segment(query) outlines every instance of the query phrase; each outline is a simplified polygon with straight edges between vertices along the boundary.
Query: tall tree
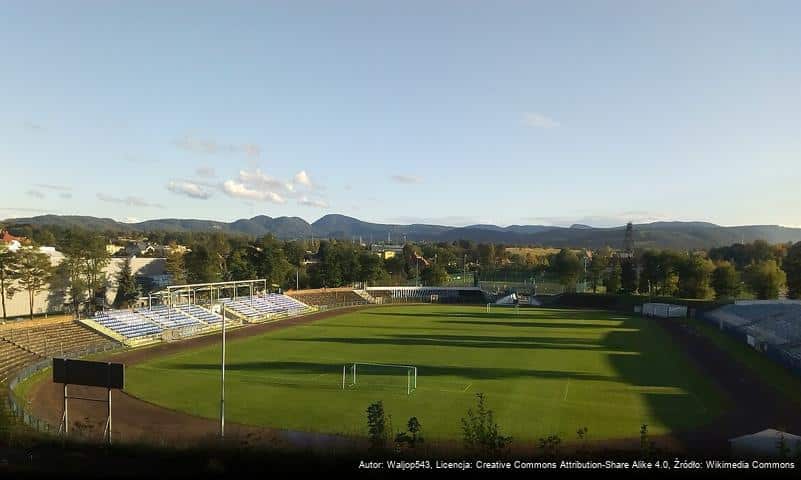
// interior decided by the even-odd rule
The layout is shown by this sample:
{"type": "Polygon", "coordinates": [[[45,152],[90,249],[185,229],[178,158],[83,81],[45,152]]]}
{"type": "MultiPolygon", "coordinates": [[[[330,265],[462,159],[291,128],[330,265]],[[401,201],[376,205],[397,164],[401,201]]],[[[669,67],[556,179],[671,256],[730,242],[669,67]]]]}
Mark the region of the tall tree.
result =
{"type": "Polygon", "coordinates": [[[560,284],[564,286],[567,291],[575,291],[578,280],[582,270],[582,263],[576,254],[572,251],[568,249],[563,249],[555,256],[550,268],[557,277],[560,284]]]}
{"type": "Polygon", "coordinates": [[[101,235],[91,234],[85,240],[82,249],[85,266],[84,271],[86,284],[88,288],[88,293],[91,311],[97,310],[97,303],[106,301],[100,297],[108,282],[105,271],[110,261],[110,255],[106,247],[107,242],[101,235]]]}
{"type": "Polygon", "coordinates": [[[383,276],[383,262],[382,258],[367,251],[361,253],[359,262],[360,266],[360,272],[358,280],[369,284],[374,282],[383,276]]]}
{"type": "Polygon", "coordinates": [[[187,275],[185,266],[183,250],[173,241],[168,245],[165,263],[165,268],[167,272],[172,278],[172,282],[175,284],[185,284],[187,275]]]}
{"type": "Polygon", "coordinates": [[[0,298],[2,305],[2,316],[5,321],[7,319],[6,304],[6,298],[11,299],[18,289],[14,282],[17,276],[17,265],[18,259],[16,253],[8,248],[5,243],[0,243],[0,298]]]}
{"type": "Polygon", "coordinates": [[[715,268],[714,264],[709,260],[699,255],[690,255],[679,263],[677,267],[678,273],[678,295],[685,298],[696,298],[701,299],[709,297],[712,292],[710,286],[712,273],[715,268]]]}
{"type": "Polygon", "coordinates": [[[491,243],[487,244],[483,243],[477,246],[478,259],[480,264],[483,271],[493,271],[496,261],[496,252],[495,245],[491,243]]]}
{"type": "Polygon", "coordinates": [[[597,288],[603,277],[604,273],[609,266],[611,255],[611,249],[605,247],[594,252],[588,267],[589,278],[593,293],[597,293],[597,288]]]}
{"type": "Polygon", "coordinates": [[[739,273],[733,264],[727,261],[722,261],[717,264],[712,274],[711,284],[715,292],[715,297],[719,299],[731,298],[730,299],[736,298],[739,294],[741,289],[741,281],[739,273]]]}
{"type": "Polygon", "coordinates": [[[47,254],[43,253],[35,246],[27,246],[19,249],[19,258],[17,266],[18,278],[18,283],[24,290],[28,292],[30,318],[33,319],[34,301],[35,295],[43,290],[48,285],[53,270],[51,265],[50,258],[47,254]]]}
{"type": "Polygon", "coordinates": [[[786,278],[788,290],[788,296],[793,299],[797,299],[801,298],[801,242],[797,242],[788,249],[782,265],[783,269],[786,273],[786,278]]]}
{"type": "Polygon", "coordinates": [[[239,247],[233,250],[229,256],[227,264],[231,278],[231,280],[245,280],[257,278],[256,268],[254,262],[255,249],[251,244],[243,247],[239,247]]]}
{"type": "Polygon", "coordinates": [[[627,294],[632,294],[636,292],[638,283],[638,270],[637,266],[632,258],[622,258],[620,262],[621,268],[621,290],[627,294]]]}
{"type": "Polygon", "coordinates": [[[606,292],[613,294],[618,293],[621,288],[621,280],[622,270],[620,261],[616,257],[610,260],[611,264],[604,277],[604,284],[606,288],[606,292]]]}
{"type": "Polygon", "coordinates": [[[424,285],[429,286],[438,286],[443,285],[446,281],[448,276],[446,270],[442,264],[438,262],[434,262],[429,267],[425,269],[421,275],[421,279],[424,285]]]}
{"type": "Polygon", "coordinates": [[[256,269],[256,273],[258,277],[267,279],[269,284],[285,284],[288,278],[289,273],[294,271],[291,264],[287,260],[284,252],[282,243],[277,240],[271,235],[259,238],[255,244],[254,260],[256,269]]]}
{"type": "Polygon", "coordinates": [[[55,269],[50,288],[59,290],[64,293],[62,298],[74,315],[80,315],[81,307],[87,300],[87,287],[83,273],[84,269],[84,264],[83,259],[75,257],[71,255],[65,254],[64,258],[55,269]]]}
{"type": "Polygon", "coordinates": [[[215,253],[210,251],[204,243],[192,245],[191,251],[186,254],[184,258],[187,275],[187,281],[190,283],[200,283],[217,282],[222,280],[222,274],[220,270],[220,265],[215,253]]]}
{"type": "Polygon", "coordinates": [[[780,292],[786,282],[786,275],[784,271],[780,269],[775,260],[767,260],[749,265],[746,269],[744,275],[744,279],[749,288],[755,295],[759,299],[773,299],[778,298],[780,292]]]}
{"type": "Polygon", "coordinates": [[[117,275],[117,289],[114,304],[114,308],[127,308],[138,299],[140,292],[140,288],[136,281],[132,271],[131,258],[127,257],[117,275]]]}

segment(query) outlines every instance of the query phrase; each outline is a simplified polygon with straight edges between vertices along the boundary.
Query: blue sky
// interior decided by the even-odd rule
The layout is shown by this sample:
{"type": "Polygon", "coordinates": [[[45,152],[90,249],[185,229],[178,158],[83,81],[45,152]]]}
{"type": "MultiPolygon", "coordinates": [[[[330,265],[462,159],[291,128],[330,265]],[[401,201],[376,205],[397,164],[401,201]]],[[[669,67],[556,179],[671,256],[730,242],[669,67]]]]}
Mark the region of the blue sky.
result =
{"type": "Polygon", "coordinates": [[[587,223],[600,226],[652,220],[702,220],[725,224],[801,224],[801,2],[639,2],[302,1],[282,2],[4,2],[0,32],[0,165],[3,179],[0,218],[51,213],[103,216],[128,221],[168,217],[230,220],[257,215],[296,215],[312,221],[329,212],[382,222],[533,224],[587,223]]]}

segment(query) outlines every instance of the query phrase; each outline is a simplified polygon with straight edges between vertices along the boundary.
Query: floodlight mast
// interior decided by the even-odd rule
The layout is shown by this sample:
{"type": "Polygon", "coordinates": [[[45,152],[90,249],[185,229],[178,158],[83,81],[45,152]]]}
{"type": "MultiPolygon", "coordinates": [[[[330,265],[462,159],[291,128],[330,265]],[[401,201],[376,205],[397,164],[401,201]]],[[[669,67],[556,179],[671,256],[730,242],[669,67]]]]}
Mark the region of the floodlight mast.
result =
{"type": "Polygon", "coordinates": [[[225,352],[226,330],[226,321],[225,304],[221,304],[222,324],[222,343],[221,366],[221,389],[220,412],[220,438],[224,440],[225,416],[225,352]]]}

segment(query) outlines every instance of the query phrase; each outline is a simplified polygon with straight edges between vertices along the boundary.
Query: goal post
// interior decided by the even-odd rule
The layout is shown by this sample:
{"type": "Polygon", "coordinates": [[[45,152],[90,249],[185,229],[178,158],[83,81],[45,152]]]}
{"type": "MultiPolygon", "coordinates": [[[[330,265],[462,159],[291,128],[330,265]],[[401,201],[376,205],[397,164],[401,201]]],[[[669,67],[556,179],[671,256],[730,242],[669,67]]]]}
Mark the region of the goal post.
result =
{"type": "Polygon", "coordinates": [[[365,362],[353,362],[342,366],[342,389],[352,388],[356,388],[360,386],[379,388],[387,388],[391,389],[403,386],[404,380],[407,396],[417,389],[417,367],[410,365],[375,363],[365,362]]]}

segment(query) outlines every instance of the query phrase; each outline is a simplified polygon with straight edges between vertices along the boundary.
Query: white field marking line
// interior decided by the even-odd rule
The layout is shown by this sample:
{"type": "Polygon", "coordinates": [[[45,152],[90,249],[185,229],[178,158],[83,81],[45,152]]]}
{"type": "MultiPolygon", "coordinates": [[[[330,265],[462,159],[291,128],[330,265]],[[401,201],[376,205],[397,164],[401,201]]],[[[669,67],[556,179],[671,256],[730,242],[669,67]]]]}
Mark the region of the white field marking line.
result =
{"type": "Polygon", "coordinates": [[[569,389],[570,379],[568,378],[567,380],[564,397],[563,401],[567,401],[568,393],[569,389]]]}
{"type": "Polygon", "coordinates": [[[472,383],[470,383],[464,388],[463,392],[467,392],[467,391],[472,385],[472,383]]]}

